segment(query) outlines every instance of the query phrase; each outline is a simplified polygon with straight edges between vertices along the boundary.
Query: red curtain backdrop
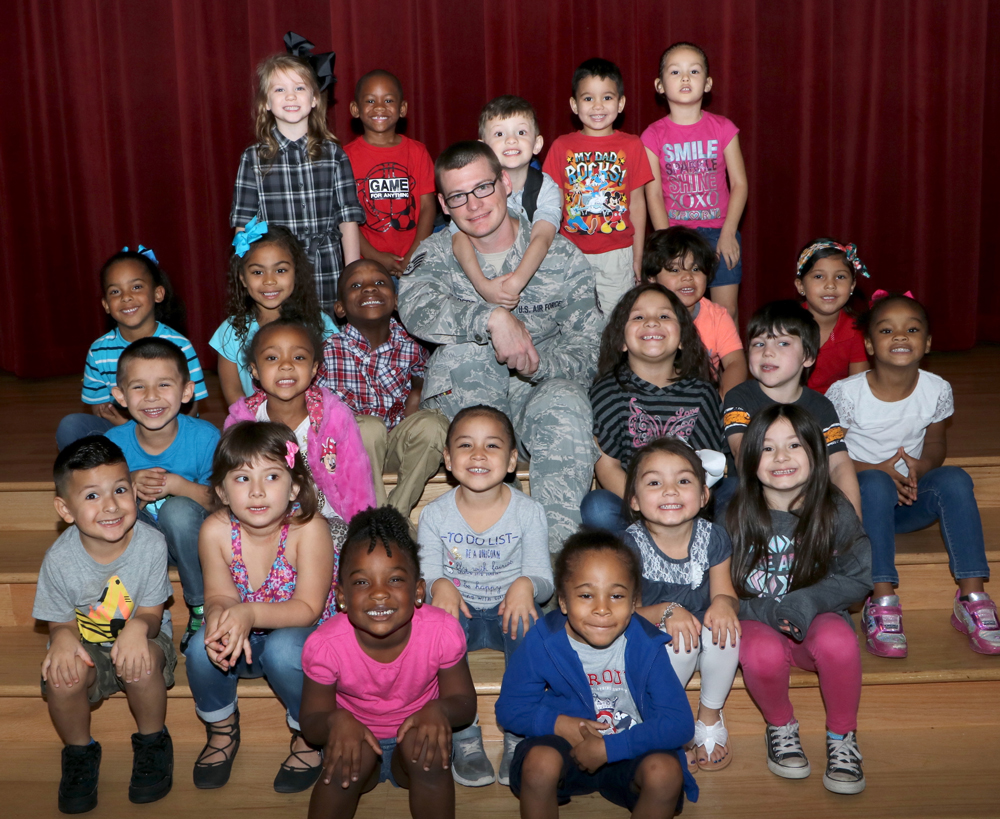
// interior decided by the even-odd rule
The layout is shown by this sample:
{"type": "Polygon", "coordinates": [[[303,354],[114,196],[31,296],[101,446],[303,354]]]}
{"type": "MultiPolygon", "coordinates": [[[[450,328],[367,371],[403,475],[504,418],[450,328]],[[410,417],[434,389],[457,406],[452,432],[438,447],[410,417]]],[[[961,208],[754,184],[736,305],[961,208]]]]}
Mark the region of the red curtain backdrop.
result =
{"type": "Polygon", "coordinates": [[[568,102],[572,69],[586,57],[603,56],[620,64],[628,98],[621,127],[636,133],[664,114],[653,91],[660,51],[675,39],[698,42],[710,56],[714,88],[708,108],[737,123],[750,181],[750,198],[742,225],[744,248],[743,316],[766,299],[791,296],[797,248],[814,236],[829,235],[856,242],[874,277],[867,288],[910,289],[930,307],[936,348],[957,349],[1000,338],[1000,284],[996,280],[1000,213],[998,152],[985,150],[1000,130],[1000,4],[977,0],[711,0],[688,4],[647,0],[490,0],[243,0],[124,0],[22,1],[5,5],[0,50],[8,101],[0,131],[0,277],[0,368],[28,377],[81,372],[86,348],[105,328],[96,273],[104,259],[125,244],[153,246],[188,308],[188,334],[211,367],[207,340],[222,319],[232,185],[240,151],[253,140],[250,107],[254,66],[292,29],[337,55],[337,83],[330,123],[345,141],[353,138],[348,108],[357,76],[378,66],[399,74],[411,107],[406,131],[436,154],[452,141],[475,136],[478,111],[486,100],[503,93],[519,93],[535,103],[547,141],[574,128],[568,102]]]}

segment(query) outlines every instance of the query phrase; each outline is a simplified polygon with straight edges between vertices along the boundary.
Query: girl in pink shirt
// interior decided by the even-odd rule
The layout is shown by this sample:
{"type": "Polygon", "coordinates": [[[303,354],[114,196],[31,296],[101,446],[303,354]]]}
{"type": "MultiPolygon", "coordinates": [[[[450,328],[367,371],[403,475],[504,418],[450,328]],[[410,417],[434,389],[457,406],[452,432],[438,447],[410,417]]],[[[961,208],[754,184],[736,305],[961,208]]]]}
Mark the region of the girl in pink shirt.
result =
{"type": "Polygon", "coordinates": [[[720,395],[724,397],[728,390],[745,381],[748,377],[747,362],[736,325],[726,309],[705,297],[706,288],[713,282],[719,260],[710,245],[697,231],[681,226],[654,231],[647,240],[643,255],[642,276],[644,281],[657,282],[675,294],[691,315],[702,342],[708,351],[719,386],[720,395]]]}
{"type": "Polygon", "coordinates": [[[360,797],[386,779],[395,786],[409,789],[410,814],[414,817],[455,817],[455,793],[451,769],[452,729],[468,726],[476,715],[476,695],[467,661],[465,636],[457,620],[447,612],[424,604],[425,584],[420,574],[417,544],[412,540],[406,520],[392,506],[360,512],[351,522],[341,554],[337,590],[337,605],[347,615],[333,618],[307,639],[302,656],[305,677],[300,718],[303,734],[313,744],[324,747],[323,772],[313,791],[309,813],[310,819],[354,817],[360,797]]]}
{"type": "Polygon", "coordinates": [[[742,272],[740,237],[738,227],[748,196],[748,183],[736,125],[726,118],[702,109],[704,97],[712,88],[707,55],[699,46],[687,42],[677,42],[668,47],[661,56],[655,89],[666,98],[669,114],[650,125],[640,137],[646,148],[655,179],[646,185],[647,207],[653,228],[664,229],[671,225],[681,225],[695,229],[711,242],[721,263],[712,288],[712,301],[725,307],[735,322],[737,315],[737,301],[742,272]]]}

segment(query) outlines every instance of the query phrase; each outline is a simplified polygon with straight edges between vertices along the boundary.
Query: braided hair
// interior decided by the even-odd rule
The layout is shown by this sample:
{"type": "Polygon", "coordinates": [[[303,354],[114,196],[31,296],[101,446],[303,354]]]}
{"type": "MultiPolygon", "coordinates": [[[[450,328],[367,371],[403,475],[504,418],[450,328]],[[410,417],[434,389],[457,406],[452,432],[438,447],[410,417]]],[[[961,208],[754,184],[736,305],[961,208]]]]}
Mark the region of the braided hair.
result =
{"type": "Polygon", "coordinates": [[[393,547],[397,549],[406,556],[414,568],[415,576],[419,579],[420,569],[417,543],[413,540],[408,522],[401,513],[391,506],[370,507],[354,516],[350,522],[344,543],[341,549],[338,576],[338,583],[342,582],[343,571],[350,554],[364,546],[368,554],[373,553],[377,545],[381,545],[389,558],[393,558],[393,547]]]}

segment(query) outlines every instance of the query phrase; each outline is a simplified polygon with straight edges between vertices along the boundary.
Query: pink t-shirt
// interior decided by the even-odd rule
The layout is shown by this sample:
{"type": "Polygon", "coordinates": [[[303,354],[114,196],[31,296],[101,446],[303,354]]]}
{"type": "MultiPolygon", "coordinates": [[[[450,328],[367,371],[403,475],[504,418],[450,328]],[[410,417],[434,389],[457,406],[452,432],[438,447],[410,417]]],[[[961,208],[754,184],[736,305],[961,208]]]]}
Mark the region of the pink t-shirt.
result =
{"type": "Polygon", "coordinates": [[[696,124],[680,125],[665,117],[650,125],[641,135],[641,142],[659,158],[664,199],[670,225],[683,225],[688,227],[722,228],[727,214],[729,195],[724,150],[738,133],[738,128],[727,118],[703,110],[701,118],[696,124]]]}
{"type": "Polygon", "coordinates": [[[378,739],[393,738],[402,722],[439,694],[437,675],[439,669],[452,667],[466,655],[466,639],[457,619],[441,609],[426,605],[415,609],[409,642],[395,661],[387,664],[379,663],[367,655],[358,644],[355,630],[345,613],[334,617],[318,628],[306,641],[302,657],[303,670],[309,678],[323,685],[337,685],[337,702],[373,732],[378,739]]]}
{"type": "Polygon", "coordinates": [[[698,302],[699,313],[694,319],[695,326],[703,343],[708,351],[714,368],[718,371],[721,359],[733,352],[742,350],[742,344],[734,322],[725,308],[712,302],[705,297],[698,302]]]}

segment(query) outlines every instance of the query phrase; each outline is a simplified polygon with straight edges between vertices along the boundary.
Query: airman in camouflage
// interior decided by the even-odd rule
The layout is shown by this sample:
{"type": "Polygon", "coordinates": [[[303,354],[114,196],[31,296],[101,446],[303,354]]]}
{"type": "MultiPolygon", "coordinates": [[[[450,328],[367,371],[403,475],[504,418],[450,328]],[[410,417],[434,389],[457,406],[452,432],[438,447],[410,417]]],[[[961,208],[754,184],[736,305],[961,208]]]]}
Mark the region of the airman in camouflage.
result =
{"type": "MultiPolygon", "coordinates": [[[[438,408],[451,418],[463,407],[481,402],[499,408],[512,419],[522,454],[530,457],[530,494],[545,506],[548,521],[550,550],[555,553],[580,524],[579,504],[592,483],[593,467],[599,454],[593,439],[593,424],[588,392],[594,374],[604,319],[595,302],[595,276],[585,257],[575,246],[557,234],[543,263],[523,291],[513,312],[488,303],[478,294],[454,257],[451,236],[444,230],[421,243],[400,283],[399,312],[410,334],[442,346],[433,352],[425,376],[422,407],[438,408]]],[[[460,143],[444,152],[435,166],[441,205],[473,243],[484,274],[491,279],[516,269],[529,242],[531,226],[523,216],[507,210],[509,180],[490,149],[482,143],[460,143]]]]}

